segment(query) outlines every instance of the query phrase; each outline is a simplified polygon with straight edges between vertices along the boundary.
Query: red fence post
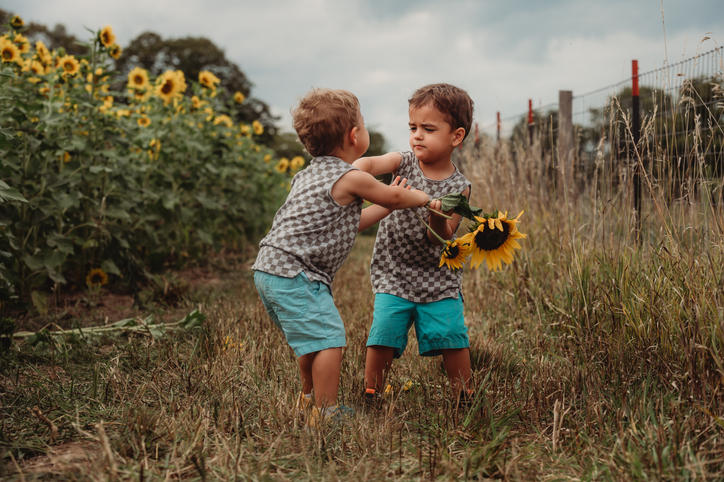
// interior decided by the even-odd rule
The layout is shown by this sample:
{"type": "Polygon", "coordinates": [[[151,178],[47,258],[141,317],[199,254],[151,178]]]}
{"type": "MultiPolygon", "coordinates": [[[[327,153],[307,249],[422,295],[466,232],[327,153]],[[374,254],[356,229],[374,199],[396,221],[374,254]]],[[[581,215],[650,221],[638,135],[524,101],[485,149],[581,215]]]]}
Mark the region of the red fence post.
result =
{"type": "Polygon", "coordinates": [[[634,145],[633,154],[634,167],[633,176],[634,206],[636,213],[636,219],[637,243],[639,241],[642,216],[641,209],[641,170],[640,153],[638,152],[640,137],[640,131],[641,127],[640,112],[639,84],[638,69],[638,60],[632,60],[632,132],[634,145]]]}
{"type": "Polygon", "coordinates": [[[529,139],[529,143],[532,147],[533,141],[533,114],[532,99],[529,99],[528,123],[529,139]]]}

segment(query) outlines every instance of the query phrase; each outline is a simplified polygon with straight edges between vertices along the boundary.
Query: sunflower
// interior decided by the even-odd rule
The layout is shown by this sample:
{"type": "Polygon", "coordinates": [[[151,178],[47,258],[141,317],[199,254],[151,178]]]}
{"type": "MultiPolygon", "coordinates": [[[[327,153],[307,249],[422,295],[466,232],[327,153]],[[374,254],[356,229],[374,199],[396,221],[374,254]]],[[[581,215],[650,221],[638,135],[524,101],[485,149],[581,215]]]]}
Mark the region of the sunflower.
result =
{"type": "Polygon", "coordinates": [[[37,60],[32,60],[31,62],[30,60],[28,67],[28,71],[32,73],[34,75],[43,75],[45,72],[45,68],[43,64],[39,61],[37,60]]]}
{"type": "Polygon", "coordinates": [[[106,25],[98,34],[98,39],[104,47],[110,47],[116,43],[116,37],[111,27],[106,25]]]}
{"type": "Polygon", "coordinates": [[[257,135],[261,135],[264,131],[264,127],[259,121],[255,120],[252,123],[252,127],[255,134],[257,135]]]}
{"type": "Polygon", "coordinates": [[[122,53],[122,49],[118,44],[114,44],[109,48],[108,52],[111,57],[115,59],[119,59],[122,53]]]}
{"type": "Polygon", "coordinates": [[[108,277],[106,273],[100,268],[94,268],[87,274],[86,281],[87,285],[91,287],[105,285],[108,281],[108,277]]]}
{"type": "Polygon", "coordinates": [[[271,161],[272,157],[272,155],[270,154],[266,154],[263,158],[263,159],[265,163],[269,163],[271,161]]]}
{"type": "Polygon", "coordinates": [[[16,15],[15,16],[11,18],[10,22],[11,26],[15,29],[19,29],[23,27],[24,26],[24,22],[20,16],[16,15]]]}
{"type": "Polygon", "coordinates": [[[139,67],[136,67],[130,71],[128,75],[128,83],[126,87],[136,89],[145,89],[149,87],[149,81],[148,74],[147,70],[139,67]]]}
{"type": "Polygon", "coordinates": [[[221,80],[209,71],[201,71],[199,74],[199,83],[203,86],[210,89],[215,90],[217,85],[221,80]]]}
{"type": "Polygon", "coordinates": [[[496,212],[488,217],[475,217],[478,224],[471,232],[461,237],[461,242],[470,244],[472,252],[471,266],[476,269],[484,260],[491,271],[502,268],[501,260],[508,264],[512,263],[514,249],[522,249],[516,240],[528,236],[518,231],[516,226],[523,211],[515,218],[507,219],[507,213],[496,212]]]}
{"type": "Polygon", "coordinates": [[[156,93],[157,95],[164,100],[164,104],[170,102],[178,92],[180,87],[176,73],[173,71],[167,71],[157,80],[156,93]]]}
{"type": "Polygon", "coordinates": [[[454,270],[461,269],[465,262],[466,257],[470,254],[472,248],[469,243],[464,242],[461,238],[459,238],[452,241],[447,241],[444,249],[442,250],[440,259],[439,268],[446,264],[449,269],[454,270]]]}
{"type": "Polygon", "coordinates": [[[48,49],[42,41],[36,41],[36,54],[38,58],[43,64],[47,66],[52,63],[52,55],[48,49]]]}
{"type": "Polygon", "coordinates": [[[20,52],[24,54],[29,52],[30,50],[30,45],[28,40],[27,37],[23,36],[23,35],[19,33],[15,35],[14,39],[15,45],[16,43],[18,47],[20,51],[20,52]]]}
{"type": "Polygon", "coordinates": [[[230,128],[233,127],[233,122],[229,116],[227,115],[221,114],[223,115],[216,116],[213,122],[214,126],[215,125],[223,124],[230,128]]]}
{"type": "Polygon", "coordinates": [[[284,157],[280,159],[280,160],[275,167],[275,170],[280,173],[283,173],[287,171],[289,167],[290,161],[286,158],[284,157]]]}
{"type": "Polygon", "coordinates": [[[237,91],[234,95],[233,99],[236,103],[241,104],[245,100],[245,96],[241,92],[237,91]]]}
{"type": "Polygon", "coordinates": [[[63,75],[76,75],[80,69],[80,65],[77,59],[72,55],[65,55],[59,59],[59,66],[63,71],[63,75]]]}
{"type": "Polygon", "coordinates": [[[304,166],[305,162],[304,158],[301,156],[296,156],[290,160],[290,169],[295,171],[299,169],[304,166]]]}
{"type": "Polygon", "coordinates": [[[142,115],[137,121],[137,122],[139,126],[144,128],[149,126],[151,122],[151,120],[148,116],[144,115],[142,115]]]}
{"type": "Polygon", "coordinates": [[[16,45],[9,41],[5,40],[0,41],[0,54],[3,63],[7,63],[18,62],[21,58],[20,51],[16,45]]]}

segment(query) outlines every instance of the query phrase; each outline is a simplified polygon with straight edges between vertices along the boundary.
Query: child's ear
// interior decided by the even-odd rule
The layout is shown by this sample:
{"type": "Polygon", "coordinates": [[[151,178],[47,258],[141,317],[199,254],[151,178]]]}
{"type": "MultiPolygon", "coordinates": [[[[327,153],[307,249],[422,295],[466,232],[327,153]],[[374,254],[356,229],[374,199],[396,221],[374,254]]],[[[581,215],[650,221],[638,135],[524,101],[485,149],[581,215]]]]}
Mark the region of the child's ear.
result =
{"type": "Polygon", "coordinates": [[[452,132],[453,137],[453,141],[452,143],[453,147],[456,147],[462,143],[465,137],[465,128],[461,127],[452,132]]]}
{"type": "Polygon", "coordinates": [[[358,141],[357,140],[358,127],[354,127],[349,131],[348,138],[349,142],[351,146],[356,146],[358,141]]]}

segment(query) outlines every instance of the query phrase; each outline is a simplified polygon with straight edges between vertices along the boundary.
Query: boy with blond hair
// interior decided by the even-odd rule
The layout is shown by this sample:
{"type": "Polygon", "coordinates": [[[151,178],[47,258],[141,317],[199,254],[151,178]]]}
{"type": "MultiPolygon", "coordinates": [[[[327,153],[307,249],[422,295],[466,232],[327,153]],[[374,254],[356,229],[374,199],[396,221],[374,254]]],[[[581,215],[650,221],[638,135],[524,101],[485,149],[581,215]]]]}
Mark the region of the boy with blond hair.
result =
{"type": "MultiPolygon", "coordinates": [[[[374,248],[370,271],[375,299],[373,321],[368,337],[365,370],[365,401],[376,406],[382,399],[380,392],[394,359],[401,357],[407,345],[409,329],[414,325],[421,356],[441,355],[455,398],[468,399],[473,392],[469,389],[470,371],[469,341],[463,313],[462,270],[455,271],[439,266],[441,246],[439,241],[417,217],[415,210],[442,239],[452,239],[462,218],[455,214],[451,220],[433,213],[442,209],[439,200],[429,203],[430,210],[415,208],[392,212],[380,206],[369,208],[369,215],[381,220],[374,248]]],[[[452,153],[468,135],[472,124],[474,104],[466,91],[448,84],[434,84],[417,89],[409,100],[410,152],[400,152],[359,159],[353,165],[375,176],[391,172],[407,180],[408,185],[426,192],[433,199],[452,193],[461,193],[469,198],[471,184],[451,161],[452,153]]]]}
{"type": "Polygon", "coordinates": [[[346,344],[345,327],[332,298],[331,287],[336,273],[354,245],[356,234],[378,221],[362,211],[363,198],[391,210],[423,205],[430,199],[424,192],[410,189],[396,183],[388,186],[379,182],[371,175],[352,166],[353,162],[365,153],[369,145],[369,134],[365,127],[358,99],[346,90],[313,89],[300,100],[292,114],[294,127],[301,142],[313,158],[307,168],[294,176],[288,197],[276,214],[269,232],[260,243],[260,249],[253,267],[255,284],[261,299],[272,320],[282,331],[298,359],[302,385],[298,407],[302,408],[311,404],[313,391],[315,406],[307,423],[314,428],[320,420],[352,412],[336,403],[341,367],[342,349],[346,344]]]}

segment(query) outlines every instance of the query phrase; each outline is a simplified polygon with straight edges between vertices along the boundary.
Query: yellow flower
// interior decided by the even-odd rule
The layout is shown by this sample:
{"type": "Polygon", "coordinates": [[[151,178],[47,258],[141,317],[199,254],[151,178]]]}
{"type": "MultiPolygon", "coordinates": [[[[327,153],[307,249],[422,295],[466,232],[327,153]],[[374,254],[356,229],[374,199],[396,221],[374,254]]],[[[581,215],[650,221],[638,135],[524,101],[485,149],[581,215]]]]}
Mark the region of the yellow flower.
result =
{"type": "Polygon", "coordinates": [[[290,162],[290,169],[295,171],[299,169],[304,166],[305,162],[304,158],[301,156],[295,156],[290,162]]]}
{"type": "Polygon", "coordinates": [[[452,241],[448,241],[444,249],[442,250],[439,264],[439,268],[446,264],[449,269],[455,270],[460,269],[463,267],[466,258],[472,249],[469,244],[462,241],[459,238],[452,241]]]}
{"type": "Polygon", "coordinates": [[[149,86],[149,82],[148,73],[144,68],[136,67],[130,71],[128,75],[128,82],[127,87],[134,89],[147,89],[149,86]]]}
{"type": "Polygon", "coordinates": [[[101,44],[105,47],[110,47],[116,43],[116,37],[113,32],[112,28],[109,26],[104,26],[102,30],[99,33],[98,38],[101,44]]]}
{"type": "Polygon", "coordinates": [[[177,75],[174,71],[167,71],[157,80],[156,93],[157,95],[164,100],[164,104],[170,102],[179,91],[180,87],[177,75]]]}
{"type": "Polygon", "coordinates": [[[155,139],[150,140],[149,147],[153,148],[148,151],[150,159],[153,160],[158,160],[158,159],[160,152],[161,144],[160,139],[153,138],[155,139]]]}
{"type": "Polygon", "coordinates": [[[111,57],[115,59],[119,59],[122,53],[122,48],[117,44],[113,44],[109,49],[108,53],[111,57]]]}
{"type": "Polygon", "coordinates": [[[23,27],[24,25],[24,21],[17,15],[13,16],[10,21],[11,26],[15,29],[19,29],[23,27]]]}
{"type": "Polygon", "coordinates": [[[240,92],[237,91],[234,95],[234,101],[239,104],[243,103],[244,99],[245,101],[245,95],[240,92]]]}
{"type": "Polygon", "coordinates": [[[114,100],[112,96],[106,96],[103,100],[103,105],[99,107],[99,111],[103,113],[107,112],[113,106],[113,102],[114,100]]]}
{"type": "Polygon", "coordinates": [[[89,287],[99,286],[107,284],[108,280],[107,274],[100,268],[96,268],[91,270],[88,274],[86,278],[86,282],[89,287]]]}
{"type": "Polygon", "coordinates": [[[201,71],[199,74],[199,83],[203,86],[210,89],[215,90],[217,85],[220,81],[214,74],[209,71],[201,71]]]}
{"type": "Polygon", "coordinates": [[[52,62],[52,56],[50,52],[42,41],[36,41],[36,54],[38,58],[44,65],[49,66],[52,62]]]}
{"type": "Polygon", "coordinates": [[[264,127],[259,121],[255,120],[252,122],[252,126],[254,133],[257,135],[261,135],[264,131],[264,127]]]}
{"type": "Polygon", "coordinates": [[[63,75],[76,75],[80,69],[80,65],[77,59],[72,55],[66,55],[61,57],[59,61],[59,66],[63,71],[63,75]]]}
{"type": "Polygon", "coordinates": [[[241,124],[240,127],[241,134],[244,135],[249,136],[250,134],[251,127],[249,125],[245,124],[241,124]]]}
{"type": "Polygon", "coordinates": [[[507,219],[507,213],[497,212],[488,218],[474,217],[479,224],[469,233],[458,239],[462,243],[468,243],[472,249],[471,266],[476,269],[484,260],[491,271],[502,268],[501,260],[510,265],[513,259],[514,249],[522,249],[517,240],[528,236],[518,231],[516,226],[523,211],[515,218],[507,219]]]}
{"type": "Polygon", "coordinates": [[[263,159],[265,163],[269,163],[271,161],[272,157],[272,155],[270,154],[266,154],[263,158],[263,159]]]}
{"type": "Polygon", "coordinates": [[[223,114],[218,116],[214,119],[213,125],[218,125],[223,123],[223,124],[230,128],[233,127],[233,122],[229,116],[223,114]]]}
{"type": "Polygon", "coordinates": [[[69,163],[71,161],[71,157],[70,153],[67,151],[60,155],[60,160],[65,163],[69,163]]]}
{"type": "Polygon", "coordinates": [[[147,116],[146,115],[142,115],[137,121],[137,122],[140,127],[144,127],[144,128],[149,126],[151,122],[151,119],[147,116]]]}
{"type": "Polygon", "coordinates": [[[280,160],[275,167],[275,170],[280,173],[283,173],[287,171],[289,167],[289,160],[284,157],[280,159],[280,160]]]}
{"type": "Polygon", "coordinates": [[[0,43],[0,54],[3,63],[8,63],[17,62],[21,60],[20,51],[16,45],[9,41],[5,40],[0,43]]]}
{"type": "Polygon", "coordinates": [[[197,96],[195,96],[195,95],[191,97],[191,102],[193,110],[194,109],[198,109],[200,108],[202,104],[200,100],[197,96]]]}

